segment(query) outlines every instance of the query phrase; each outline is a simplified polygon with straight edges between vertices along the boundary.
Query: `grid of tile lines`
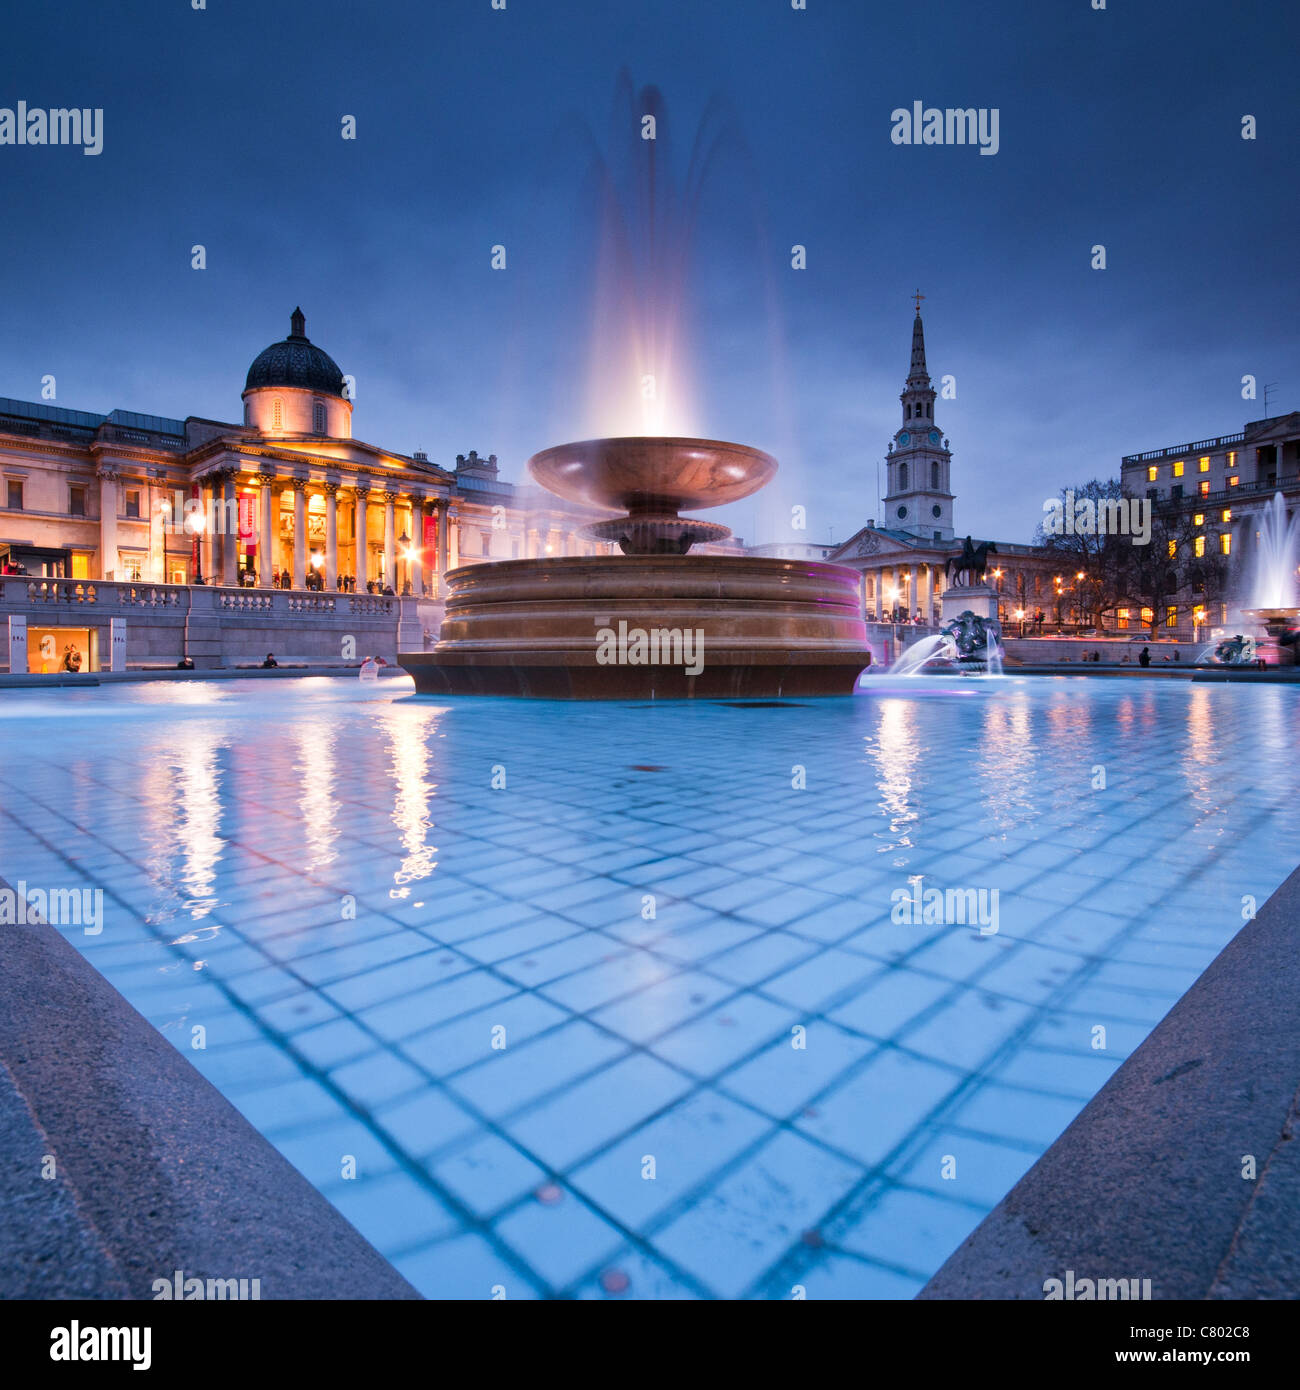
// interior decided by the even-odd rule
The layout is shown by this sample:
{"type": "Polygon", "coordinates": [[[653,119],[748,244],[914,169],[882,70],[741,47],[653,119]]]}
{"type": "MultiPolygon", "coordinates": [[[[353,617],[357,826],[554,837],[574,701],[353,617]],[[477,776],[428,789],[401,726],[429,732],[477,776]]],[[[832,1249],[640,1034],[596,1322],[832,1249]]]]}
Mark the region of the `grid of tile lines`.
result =
{"type": "Polygon", "coordinates": [[[227,688],[194,709],[151,705],[126,691],[75,693],[66,720],[13,709],[6,733],[32,722],[34,753],[5,758],[3,859],[11,879],[101,886],[112,906],[102,938],[71,938],[421,1289],[435,1296],[605,1295],[627,1283],[627,1296],[908,1297],[1061,1129],[1235,930],[1243,893],[1262,899],[1291,868],[1297,818],[1281,771],[1297,725],[1291,692],[1278,688],[1105,687],[1072,680],[960,698],[814,703],[767,709],[395,702],[392,687],[227,688]],[[889,894],[915,874],[936,885],[999,887],[1003,922],[998,935],[889,922],[889,894]],[[490,1027],[508,1021],[509,1048],[489,1054],[490,1027]],[[340,1154],[358,1155],[360,1179],[339,1179],[340,1154]],[[1113,1034],[1101,1057],[1088,1044],[1097,1021],[1113,1034]],[[645,1152],[667,1169],[650,1184],[639,1175],[645,1152]],[[185,1047],[193,1023],[209,1028],[206,1051],[185,1047]],[[942,1155],[958,1156],[957,1181],[939,1179],[942,1155]],[[335,920],[343,894],[356,898],[356,920],[335,920]],[[1107,791],[1088,790],[1096,763],[1107,766],[1107,791]],[[499,1073],[522,1056],[535,1077],[499,1073]],[[807,768],[807,790],[791,787],[794,765],[807,768]]]}

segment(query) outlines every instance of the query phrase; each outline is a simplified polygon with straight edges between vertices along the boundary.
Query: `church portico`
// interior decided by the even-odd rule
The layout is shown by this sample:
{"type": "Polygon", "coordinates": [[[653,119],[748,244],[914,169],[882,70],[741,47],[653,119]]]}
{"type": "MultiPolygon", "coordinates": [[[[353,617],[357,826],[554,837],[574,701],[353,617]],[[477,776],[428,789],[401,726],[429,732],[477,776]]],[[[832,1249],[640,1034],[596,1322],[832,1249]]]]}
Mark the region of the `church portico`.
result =
{"type": "MultiPolygon", "coordinates": [[[[938,394],[931,386],[918,291],[913,325],[909,369],[900,398],[902,422],[888,444],[882,525],[873,520],[825,557],[829,562],[859,570],[862,575],[863,613],[878,622],[934,627],[941,621],[949,560],[963,552],[954,525],[950,443],[935,419],[938,394]]],[[[998,552],[1015,562],[1015,570],[991,569],[988,581],[997,588],[999,613],[1004,623],[1032,621],[1031,588],[1036,595],[1053,560],[1034,546],[998,543],[998,552]]]]}

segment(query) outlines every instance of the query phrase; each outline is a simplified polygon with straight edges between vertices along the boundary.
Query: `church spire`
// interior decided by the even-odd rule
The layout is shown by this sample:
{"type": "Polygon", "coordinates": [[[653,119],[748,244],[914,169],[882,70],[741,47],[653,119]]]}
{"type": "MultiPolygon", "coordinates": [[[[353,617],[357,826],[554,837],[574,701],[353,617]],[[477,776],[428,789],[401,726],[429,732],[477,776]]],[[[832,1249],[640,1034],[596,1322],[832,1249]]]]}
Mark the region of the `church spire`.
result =
{"type": "Polygon", "coordinates": [[[926,297],[918,291],[914,297],[916,301],[916,313],[913,326],[910,370],[907,385],[922,384],[928,386],[930,381],[926,360],[923,325],[919,305],[920,300],[926,297]]]}

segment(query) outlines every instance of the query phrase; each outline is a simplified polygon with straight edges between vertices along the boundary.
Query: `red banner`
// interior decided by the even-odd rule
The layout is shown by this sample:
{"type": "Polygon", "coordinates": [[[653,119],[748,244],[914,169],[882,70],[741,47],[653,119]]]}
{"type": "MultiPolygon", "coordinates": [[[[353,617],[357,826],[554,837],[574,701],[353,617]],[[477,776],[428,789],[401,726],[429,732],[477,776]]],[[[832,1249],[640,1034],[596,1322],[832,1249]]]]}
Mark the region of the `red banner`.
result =
{"type": "Polygon", "coordinates": [[[423,552],[421,558],[422,565],[427,568],[431,565],[436,564],[437,548],[437,535],[438,523],[436,514],[426,514],[423,519],[424,534],[423,539],[423,552]]]}
{"type": "Polygon", "coordinates": [[[239,529],[238,533],[240,541],[250,541],[256,539],[256,499],[254,495],[241,492],[238,497],[238,521],[239,529]]]}

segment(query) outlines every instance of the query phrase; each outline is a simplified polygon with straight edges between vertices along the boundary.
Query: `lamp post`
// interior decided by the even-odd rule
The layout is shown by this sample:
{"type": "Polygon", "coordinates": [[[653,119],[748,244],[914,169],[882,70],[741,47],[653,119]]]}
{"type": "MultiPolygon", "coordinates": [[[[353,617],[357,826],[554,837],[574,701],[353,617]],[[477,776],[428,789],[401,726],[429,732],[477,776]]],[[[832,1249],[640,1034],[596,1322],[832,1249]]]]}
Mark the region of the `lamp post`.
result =
{"type": "Polygon", "coordinates": [[[412,556],[410,545],[410,538],[403,527],[397,542],[399,548],[398,557],[406,563],[406,575],[400,585],[403,595],[409,594],[411,589],[410,580],[410,563],[412,556]]]}
{"type": "Polygon", "coordinates": [[[192,582],[196,584],[204,584],[201,567],[201,537],[205,529],[205,519],[200,509],[192,511],[184,520],[183,525],[185,531],[190,534],[192,543],[191,558],[192,582]]]}

